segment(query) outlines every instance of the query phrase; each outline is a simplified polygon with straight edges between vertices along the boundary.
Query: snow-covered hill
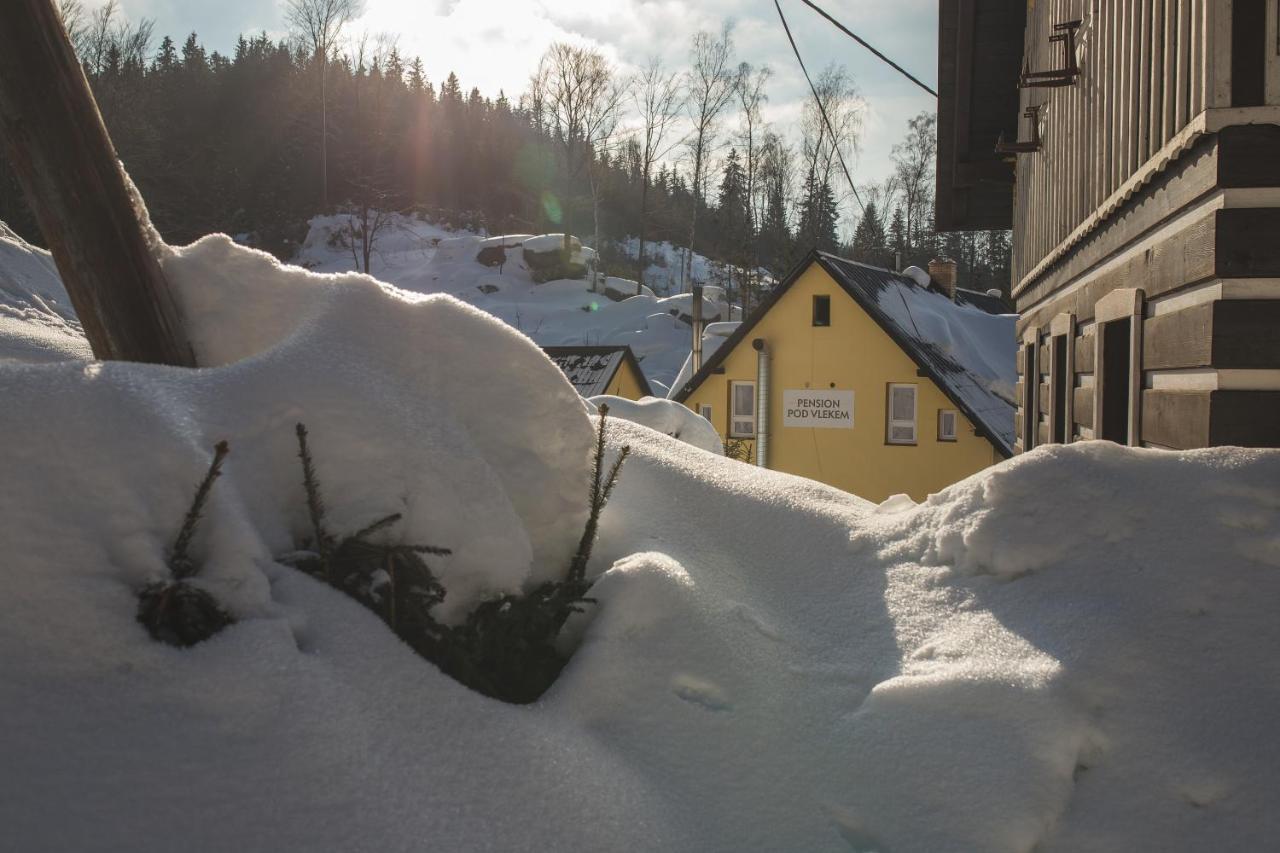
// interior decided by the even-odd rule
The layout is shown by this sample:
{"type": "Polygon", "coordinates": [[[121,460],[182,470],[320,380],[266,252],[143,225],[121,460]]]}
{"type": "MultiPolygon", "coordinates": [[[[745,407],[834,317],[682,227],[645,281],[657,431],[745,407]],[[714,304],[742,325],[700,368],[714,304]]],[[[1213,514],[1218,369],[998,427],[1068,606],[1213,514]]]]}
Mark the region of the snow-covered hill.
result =
{"type": "MultiPolygon", "coordinates": [[[[618,344],[630,345],[656,394],[665,395],[691,350],[691,295],[658,297],[647,287],[638,295],[635,281],[611,277],[601,279],[596,293],[585,280],[558,280],[535,285],[522,254],[527,235],[489,238],[448,230],[415,217],[395,216],[378,238],[370,272],[380,280],[419,294],[449,293],[500,319],[544,346],[618,344]],[[490,267],[476,260],[484,247],[505,246],[509,259],[504,265],[490,267]]],[[[27,244],[0,224],[0,359],[39,362],[91,357],[88,346],[48,253],[27,244]]],[[[358,263],[340,236],[349,219],[341,215],[315,217],[295,262],[318,272],[350,272],[358,263]]],[[[704,315],[709,322],[740,317],[740,309],[725,304],[723,288],[708,285],[704,297],[704,315]]],[[[680,253],[668,244],[657,244],[646,253],[663,253],[677,272],[680,253]]],[[[712,275],[712,263],[695,253],[693,270],[700,281],[712,275]]],[[[541,235],[531,245],[544,252],[558,243],[559,235],[541,235]]],[[[585,248],[578,259],[592,258],[592,249],[585,248]]]]}
{"type": "MultiPolygon", "coordinates": [[[[600,281],[600,292],[592,292],[589,281],[563,280],[534,284],[522,254],[529,235],[498,236],[485,239],[469,234],[447,231],[419,219],[397,216],[380,237],[370,272],[377,278],[416,293],[447,293],[479,308],[530,336],[541,345],[630,345],[655,392],[663,395],[672,384],[691,348],[691,295],[658,297],[649,289],[638,295],[635,281],[610,277],[600,281]],[[506,247],[508,261],[501,266],[486,266],[476,259],[483,247],[506,247]]],[[[341,215],[314,218],[296,262],[320,272],[343,272],[355,269],[355,260],[339,238],[347,219],[341,215]]],[[[710,321],[741,317],[739,309],[725,305],[723,289],[710,285],[704,293],[704,316],[710,321]]],[[[695,273],[701,281],[710,275],[710,262],[695,254],[695,273]]],[[[539,252],[555,246],[559,235],[534,237],[539,252]]],[[[653,252],[666,251],[672,265],[678,265],[678,253],[666,243],[651,248],[653,252]]],[[[586,248],[580,258],[589,260],[593,250],[586,248]]]]}
{"type": "MultiPolygon", "coordinates": [[[[538,349],[508,326],[448,296],[419,296],[357,276],[314,276],[213,236],[163,258],[205,370],[120,363],[0,366],[0,539],[6,547],[0,586],[0,827],[13,850],[357,850],[969,851],[1268,850],[1280,834],[1280,746],[1273,734],[1280,695],[1280,453],[1223,449],[1182,454],[1094,444],[1042,448],[958,483],[918,507],[900,496],[878,507],[813,482],[741,464],[632,423],[616,422],[609,454],[632,447],[590,567],[595,603],[571,626],[577,652],[552,689],[531,707],[508,706],[465,689],[397,640],[380,620],[338,591],[274,560],[307,528],[292,424],[309,424],[333,525],[346,530],[399,510],[407,537],[453,548],[438,564],[453,608],[560,573],[584,517],[593,426],[572,386],[538,349]],[[135,620],[136,589],[157,576],[214,441],[226,438],[233,449],[191,550],[203,584],[239,621],[187,651],[156,644],[135,620]]],[[[449,285],[454,257],[416,273],[449,285]]]]}

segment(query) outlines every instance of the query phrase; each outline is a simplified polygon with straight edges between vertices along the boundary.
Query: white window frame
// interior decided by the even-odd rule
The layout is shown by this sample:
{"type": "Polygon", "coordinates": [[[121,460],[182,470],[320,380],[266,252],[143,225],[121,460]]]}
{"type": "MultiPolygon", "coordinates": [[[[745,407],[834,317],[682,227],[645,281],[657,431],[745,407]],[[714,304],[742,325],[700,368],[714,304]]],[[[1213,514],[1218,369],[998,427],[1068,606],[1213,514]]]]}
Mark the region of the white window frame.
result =
{"type": "Polygon", "coordinates": [[[698,405],[698,414],[711,423],[713,416],[713,405],[704,403],[698,405]]]}
{"type": "Polygon", "coordinates": [[[941,442],[956,442],[958,438],[959,414],[958,410],[952,409],[938,409],[938,434],[937,439],[941,442]],[[948,435],[944,430],[943,425],[945,416],[950,416],[951,420],[951,431],[948,435]]]}
{"type": "Polygon", "coordinates": [[[728,434],[730,438],[756,438],[756,410],[757,406],[756,383],[752,381],[730,381],[729,386],[729,427],[728,434]],[[737,394],[737,387],[748,386],[751,390],[751,405],[749,415],[743,415],[736,412],[737,394]],[[749,423],[749,429],[745,432],[738,427],[749,423]]]}
{"type": "Polygon", "coordinates": [[[886,444],[897,445],[916,445],[918,441],[918,385],[914,383],[889,383],[886,398],[886,427],[885,438],[886,444]],[[893,410],[894,394],[897,389],[911,389],[912,413],[910,420],[897,420],[893,418],[893,410]],[[910,440],[893,437],[893,429],[908,426],[911,430],[911,436],[910,440]]]}

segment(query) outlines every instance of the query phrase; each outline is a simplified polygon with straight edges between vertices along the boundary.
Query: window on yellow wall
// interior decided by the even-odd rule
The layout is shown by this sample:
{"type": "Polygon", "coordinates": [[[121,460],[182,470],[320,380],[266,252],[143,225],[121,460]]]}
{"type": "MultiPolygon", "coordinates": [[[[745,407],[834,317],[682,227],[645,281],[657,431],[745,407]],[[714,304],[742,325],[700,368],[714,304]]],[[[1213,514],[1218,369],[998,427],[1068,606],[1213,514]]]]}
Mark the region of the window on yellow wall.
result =
{"type": "Polygon", "coordinates": [[[816,327],[825,327],[830,326],[830,295],[815,295],[812,299],[812,325],[816,327]]]}
{"type": "Polygon", "coordinates": [[[756,413],[755,382],[730,382],[731,421],[730,426],[730,437],[741,438],[749,438],[754,437],[756,428],[756,413]]]}
{"type": "Polygon", "coordinates": [[[890,383],[888,387],[886,442],[890,444],[915,444],[917,440],[917,385],[890,383]]]}
{"type": "Polygon", "coordinates": [[[957,440],[958,411],[949,409],[940,409],[938,412],[938,440],[953,442],[957,440]]]}
{"type": "Polygon", "coordinates": [[[711,404],[699,404],[698,411],[699,415],[709,421],[712,421],[713,410],[711,404]]]}

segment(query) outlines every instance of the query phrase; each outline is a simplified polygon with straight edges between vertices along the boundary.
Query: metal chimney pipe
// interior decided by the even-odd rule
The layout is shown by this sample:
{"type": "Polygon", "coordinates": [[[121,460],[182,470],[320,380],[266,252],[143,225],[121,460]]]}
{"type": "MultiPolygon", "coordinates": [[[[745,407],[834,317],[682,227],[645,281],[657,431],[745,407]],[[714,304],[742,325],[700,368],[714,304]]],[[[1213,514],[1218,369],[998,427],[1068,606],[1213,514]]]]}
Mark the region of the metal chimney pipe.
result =
{"type": "Polygon", "coordinates": [[[693,335],[691,357],[692,371],[696,374],[702,365],[703,313],[703,285],[692,285],[692,331],[693,335]]]}
{"type": "Polygon", "coordinates": [[[751,344],[757,352],[757,400],[755,453],[757,466],[768,468],[768,460],[770,376],[770,352],[764,338],[755,338],[751,344]]]}

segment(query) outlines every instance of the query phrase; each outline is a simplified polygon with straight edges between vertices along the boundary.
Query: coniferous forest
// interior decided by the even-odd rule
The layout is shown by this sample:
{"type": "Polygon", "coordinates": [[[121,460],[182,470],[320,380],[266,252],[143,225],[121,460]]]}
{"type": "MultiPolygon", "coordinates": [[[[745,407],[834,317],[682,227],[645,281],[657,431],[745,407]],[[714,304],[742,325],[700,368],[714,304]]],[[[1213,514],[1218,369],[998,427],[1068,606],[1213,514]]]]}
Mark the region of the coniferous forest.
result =
{"type": "MultiPolygon", "coordinates": [[[[126,21],[113,3],[88,16],[69,3],[68,27],[120,157],[146,200],[154,222],[168,242],[180,244],[217,230],[288,259],[316,213],[345,208],[415,211],[444,223],[494,234],[569,231],[590,244],[598,233],[609,273],[636,278],[637,262],[608,247],[627,236],[688,247],[744,274],[729,279],[762,286],[749,269],[780,275],[812,247],[880,266],[902,268],[943,254],[958,260],[962,287],[1009,289],[1009,243],[1007,232],[936,234],[932,226],[935,120],[930,112],[914,117],[893,151],[893,174],[850,193],[838,156],[856,151],[863,103],[846,71],[833,65],[817,78],[818,92],[840,138],[835,145],[810,101],[800,140],[785,139],[760,117],[770,73],[734,57],[731,29],[693,37],[687,69],[648,68],[626,76],[588,49],[554,46],[523,93],[482,93],[451,74],[441,82],[428,79],[420,59],[402,55],[393,41],[347,34],[340,46],[318,51],[304,38],[274,41],[265,35],[241,36],[230,55],[204,48],[198,35],[154,38],[150,21],[126,21]],[[591,104],[565,103],[572,75],[586,75],[598,86],[591,104]]],[[[11,172],[0,159],[0,218],[34,243],[42,241],[11,172]]]]}

